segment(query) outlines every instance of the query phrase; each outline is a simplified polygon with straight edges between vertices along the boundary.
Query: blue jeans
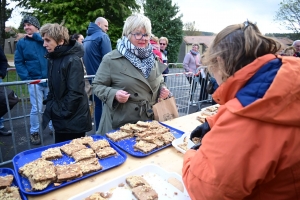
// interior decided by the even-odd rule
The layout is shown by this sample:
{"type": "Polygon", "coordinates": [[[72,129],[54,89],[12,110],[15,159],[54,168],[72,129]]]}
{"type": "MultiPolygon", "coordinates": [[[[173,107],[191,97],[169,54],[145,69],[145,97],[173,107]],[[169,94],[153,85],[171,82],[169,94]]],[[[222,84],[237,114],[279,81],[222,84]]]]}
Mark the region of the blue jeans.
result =
{"type": "Polygon", "coordinates": [[[2,116],[0,119],[0,129],[4,128],[3,122],[4,118],[2,116]]]}
{"type": "Polygon", "coordinates": [[[98,130],[99,124],[101,119],[102,111],[102,101],[95,95],[94,94],[95,108],[94,115],[95,115],[96,131],[98,130]]]}
{"type": "MultiPolygon", "coordinates": [[[[30,84],[28,85],[28,89],[30,96],[30,101],[32,106],[30,114],[30,132],[31,134],[37,132],[39,132],[39,127],[40,123],[39,116],[40,115],[43,113],[43,100],[46,99],[49,89],[48,87],[44,87],[37,84],[30,84]],[[36,86],[36,90],[35,92],[35,88],[36,86]]],[[[49,128],[52,132],[53,130],[52,121],[50,121],[49,124],[49,128]]]]}

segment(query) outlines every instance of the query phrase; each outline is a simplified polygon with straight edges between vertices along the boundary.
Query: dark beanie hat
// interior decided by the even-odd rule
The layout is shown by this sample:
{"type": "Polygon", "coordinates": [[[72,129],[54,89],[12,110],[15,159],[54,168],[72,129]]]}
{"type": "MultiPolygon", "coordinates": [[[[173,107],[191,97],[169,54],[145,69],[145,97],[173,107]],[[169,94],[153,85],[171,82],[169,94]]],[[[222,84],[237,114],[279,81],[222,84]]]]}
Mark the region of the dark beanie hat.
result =
{"type": "Polygon", "coordinates": [[[37,28],[40,29],[40,24],[37,18],[33,16],[25,16],[22,21],[22,24],[26,23],[30,23],[31,24],[37,28]]]}

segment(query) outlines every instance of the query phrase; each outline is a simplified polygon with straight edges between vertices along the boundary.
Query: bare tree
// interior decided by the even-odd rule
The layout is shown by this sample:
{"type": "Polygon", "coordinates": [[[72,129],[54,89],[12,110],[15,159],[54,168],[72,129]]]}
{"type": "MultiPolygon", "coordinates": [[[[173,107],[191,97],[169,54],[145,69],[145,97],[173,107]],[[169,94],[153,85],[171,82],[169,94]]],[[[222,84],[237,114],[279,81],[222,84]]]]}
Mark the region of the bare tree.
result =
{"type": "Polygon", "coordinates": [[[279,9],[276,13],[275,18],[276,21],[279,21],[280,25],[284,26],[285,27],[289,30],[291,30],[295,33],[300,33],[300,0],[284,0],[280,3],[280,7],[279,9]]]}
{"type": "Polygon", "coordinates": [[[184,23],[184,31],[185,35],[190,36],[197,36],[201,35],[201,33],[195,26],[195,21],[191,22],[184,23]]]}

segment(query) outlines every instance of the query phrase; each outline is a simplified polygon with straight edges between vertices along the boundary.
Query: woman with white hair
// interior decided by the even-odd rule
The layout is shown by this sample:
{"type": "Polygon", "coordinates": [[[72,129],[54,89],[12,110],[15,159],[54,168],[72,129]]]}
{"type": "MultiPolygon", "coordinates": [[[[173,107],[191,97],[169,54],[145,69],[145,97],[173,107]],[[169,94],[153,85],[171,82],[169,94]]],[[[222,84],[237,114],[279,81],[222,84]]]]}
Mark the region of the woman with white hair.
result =
{"type": "Polygon", "coordinates": [[[135,123],[140,120],[143,121],[152,120],[154,116],[152,110],[152,106],[157,102],[158,98],[166,99],[169,95],[169,91],[164,84],[162,73],[167,66],[158,61],[152,51],[152,47],[149,43],[151,32],[151,23],[149,19],[143,15],[139,14],[135,14],[128,17],[125,22],[123,29],[122,38],[118,40],[116,49],[105,55],[96,74],[93,84],[94,93],[101,99],[104,104],[103,112],[97,133],[102,135],[127,123],[135,123]]]}

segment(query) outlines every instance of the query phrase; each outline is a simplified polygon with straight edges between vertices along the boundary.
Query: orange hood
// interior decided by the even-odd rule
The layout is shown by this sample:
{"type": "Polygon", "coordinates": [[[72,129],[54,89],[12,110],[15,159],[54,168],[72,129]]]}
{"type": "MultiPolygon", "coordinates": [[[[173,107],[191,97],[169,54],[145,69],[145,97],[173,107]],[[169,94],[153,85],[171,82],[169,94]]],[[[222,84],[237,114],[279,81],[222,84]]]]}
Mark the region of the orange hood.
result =
{"type": "Polygon", "coordinates": [[[274,55],[269,54],[258,58],[254,61],[240,70],[230,77],[222,84],[218,88],[213,95],[214,100],[221,105],[225,105],[228,110],[233,113],[244,117],[251,118],[270,123],[294,126],[300,126],[300,59],[295,57],[287,56],[278,56],[277,58],[281,59],[282,65],[278,71],[272,83],[266,92],[263,97],[244,107],[240,104],[236,103],[238,101],[236,97],[237,92],[246,85],[250,78],[265,64],[276,58],[274,55]]]}

